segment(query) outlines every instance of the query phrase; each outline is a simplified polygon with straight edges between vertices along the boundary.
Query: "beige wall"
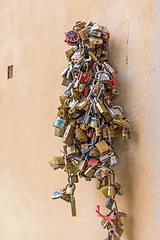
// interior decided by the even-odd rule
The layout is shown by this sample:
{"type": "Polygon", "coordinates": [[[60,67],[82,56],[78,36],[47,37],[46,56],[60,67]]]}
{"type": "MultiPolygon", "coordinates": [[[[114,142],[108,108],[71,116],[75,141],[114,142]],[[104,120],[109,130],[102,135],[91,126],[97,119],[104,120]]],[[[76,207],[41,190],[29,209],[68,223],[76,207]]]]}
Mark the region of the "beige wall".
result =
{"type": "Polygon", "coordinates": [[[103,213],[107,212],[104,206],[106,200],[101,193],[95,189],[96,181],[88,182],[81,180],[77,187],[76,193],[77,205],[77,218],[71,217],[69,204],[61,200],[53,201],[51,195],[55,189],[63,187],[67,180],[66,174],[61,170],[53,172],[48,163],[52,156],[60,154],[59,150],[62,145],[61,139],[54,137],[52,123],[55,117],[59,103],[58,96],[63,93],[64,89],[61,85],[61,79],[60,74],[67,64],[64,52],[68,47],[64,42],[64,32],[70,29],[77,20],[92,20],[107,27],[111,33],[110,45],[111,59],[112,64],[118,71],[117,83],[121,93],[119,97],[115,99],[115,103],[120,103],[124,110],[125,115],[130,119],[132,126],[132,139],[127,141],[119,139],[116,143],[116,149],[121,154],[121,158],[116,167],[117,179],[122,185],[125,193],[123,197],[119,197],[119,210],[128,212],[128,217],[125,221],[125,229],[124,240],[139,240],[160,239],[160,177],[159,173],[160,167],[159,157],[160,153],[159,144],[160,140],[159,129],[160,112],[159,107],[160,74],[159,57],[160,27],[159,23],[160,17],[160,2],[156,0],[90,0],[82,1],[61,0],[57,1],[53,0],[0,0],[0,107],[1,111],[0,124],[1,129],[0,172],[0,240],[57,240],[104,239],[106,232],[101,226],[100,221],[97,217],[94,210],[96,205],[101,204],[103,213]],[[7,67],[10,63],[14,65],[14,79],[7,80],[6,73],[7,67]]]}

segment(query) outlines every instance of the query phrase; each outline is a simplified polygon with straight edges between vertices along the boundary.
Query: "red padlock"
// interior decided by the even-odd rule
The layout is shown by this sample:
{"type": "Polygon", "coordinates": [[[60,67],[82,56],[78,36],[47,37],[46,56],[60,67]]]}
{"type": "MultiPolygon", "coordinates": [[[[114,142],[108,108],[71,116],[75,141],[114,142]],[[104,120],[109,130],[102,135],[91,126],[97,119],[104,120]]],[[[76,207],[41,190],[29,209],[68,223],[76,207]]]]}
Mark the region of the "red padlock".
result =
{"type": "Polygon", "coordinates": [[[78,78],[79,78],[81,82],[85,83],[89,80],[90,74],[89,72],[81,72],[78,74],[78,78]]]}
{"type": "Polygon", "coordinates": [[[95,129],[91,128],[88,133],[88,136],[90,139],[93,135],[94,130],[95,129]]]}
{"type": "Polygon", "coordinates": [[[106,83],[106,87],[110,88],[115,87],[116,87],[117,84],[116,83],[114,79],[115,78],[111,78],[109,82],[110,83],[106,83]]]}
{"type": "Polygon", "coordinates": [[[91,158],[88,163],[88,167],[92,167],[93,165],[98,164],[100,160],[99,159],[91,158]]]}
{"type": "Polygon", "coordinates": [[[85,98],[87,95],[88,97],[89,87],[85,87],[84,94],[85,98]]]}

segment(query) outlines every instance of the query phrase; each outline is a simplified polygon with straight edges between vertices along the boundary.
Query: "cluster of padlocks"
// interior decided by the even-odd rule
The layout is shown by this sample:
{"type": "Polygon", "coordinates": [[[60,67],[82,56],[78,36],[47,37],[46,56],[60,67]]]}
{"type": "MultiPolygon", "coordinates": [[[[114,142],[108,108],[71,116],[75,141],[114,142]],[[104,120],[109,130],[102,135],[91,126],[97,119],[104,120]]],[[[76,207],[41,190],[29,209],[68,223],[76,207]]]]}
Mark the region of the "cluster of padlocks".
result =
{"type": "Polygon", "coordinates": [[[110,211],[106,215],[100,214],[100,208],[97,204],[96,211],[99,216],[103,218],[101,223],[104,229],[108,229],[108,235],[106,239],[119,239],[123,232],[122,225],[122,217],[126,217],[126,214],[118,211],[117,204],[115,199],[117,195],[123,195],[122,187],[115,181],[115,174],[112,168],[117,162],[117,158],[120,158],[119,154],[114,150],[113,138],[119,137],[121,135],[124,140],[130,138],[130,123],[123,114],[121,106],[113,106],[112,101],[113,97],[119,94],[117,89],[115,80],[116,76],[116,71],[112,68],[108,62],[109,55],[108,48],[108,42],[110,35],[106,28],[90,21],[87,23],[80,21],[74,25],[72,30],[65,33],[65,42],[73,47],[65,52],[70,65],[61,73],[62,79],[62,85],[66,87],[64,95],[60,96],[60,106],[55,120],[53,124],[55,128],[55,136],[61,137],[64,145],[60,151],[63,153],[63,156],[54,157],[50,162],[51,167],[55,170],[62,169],[68,174],[68,182],[64,188],[55,191],[52,196],[52,199],[61,199],[71,204],[71,208],[72,216],[76,216],[75,198],[74,194],[76,188],[75,184],[78,183],[78,178],[84,177],[87,182],[94,178],[97,178],[97,189],[100,190],[107,199],[106,208],[110,211]]]}

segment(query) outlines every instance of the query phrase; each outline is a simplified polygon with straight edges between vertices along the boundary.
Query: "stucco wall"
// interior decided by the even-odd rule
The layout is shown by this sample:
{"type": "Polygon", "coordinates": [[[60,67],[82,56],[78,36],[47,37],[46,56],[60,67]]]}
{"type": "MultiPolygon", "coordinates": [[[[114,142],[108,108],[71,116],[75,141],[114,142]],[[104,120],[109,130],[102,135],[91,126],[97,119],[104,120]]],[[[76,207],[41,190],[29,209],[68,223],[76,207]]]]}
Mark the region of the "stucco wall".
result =
{"type": "Polygon", "coordinates": [[[101,226],[100,221],[97,217],[94,209],[97,204],[102,205],[102,212],[106,211],[104,206],[106,201],[101,192],[96,190],[96,181],[88,182],[81,180],[77,187],[76,193],[77,213],[76,219],[71,217],[69,204],[61,200],[53,201],[51,195],[55,189],[63,187],[68,179],[63,171],[53,171],[48,164],[53,155],[60,155],[59,149],[62,145],[61,140],[53,135],[54,130],[52,126],[59,104],[58,96],[62,94],[65,88],[61,86],[61,79],[60,74],[67,64],[64,52],[68,47],[64,42],[64,32],[70,29],[77,20],[91,20],[100,24],[107,26],[111,34],[110,43],[111,63],[118,71],[117,83],[122,94],[114,101],[121,104],[127,117],[131,121],[132,129],[132,139],[127,141],[120,139],[116,141],[116,148],[122,156],[114,170],[117,172],[117,179],[122,185],[125,193],[123,197],[119,197],[119,210],[127,212],[129,217],[125,220],[125,233],[122,238],[126,240],[160,239],[160,179],[159,144],[160,140],[159,129],[160,112],[159,107],[159,98],[160,82],[158,78],[160,73],[159,58],[160,27],[159,23],[160,17],[160,2],[156,0],[98,0],[75,1],[67,0],[26,0],[0,0],[0,108],[1,112],[0,123],[1,130],[0,171],[0,239],[5,240],[57,240],[104,239],[106,232],[101,226]],[[10,63],[14,65],[14,79],[7,80],[7,67],[10,63]]]}

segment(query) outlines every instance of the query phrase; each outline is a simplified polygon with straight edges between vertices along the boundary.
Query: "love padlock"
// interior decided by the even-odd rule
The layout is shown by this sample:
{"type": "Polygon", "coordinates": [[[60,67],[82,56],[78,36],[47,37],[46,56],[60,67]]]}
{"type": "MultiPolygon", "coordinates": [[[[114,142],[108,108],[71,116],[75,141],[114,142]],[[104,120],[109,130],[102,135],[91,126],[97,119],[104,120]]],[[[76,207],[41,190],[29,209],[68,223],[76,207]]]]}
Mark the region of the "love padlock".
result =
{"type": "Polygon", "coordinates": [[[114,79],[115,78],[111,78],[109,82],[105,83],[106,87],[110,88],[115,87],[116,87],[117,84],[116,83],[114,79]]]}
{"type": "Polygon", "coordinates": [[[78,74],[78,79],[79,77],[80,81],[85,83],[88,82],[90,75],[90,73],[88,72],[81,72],[78,74]]]}

